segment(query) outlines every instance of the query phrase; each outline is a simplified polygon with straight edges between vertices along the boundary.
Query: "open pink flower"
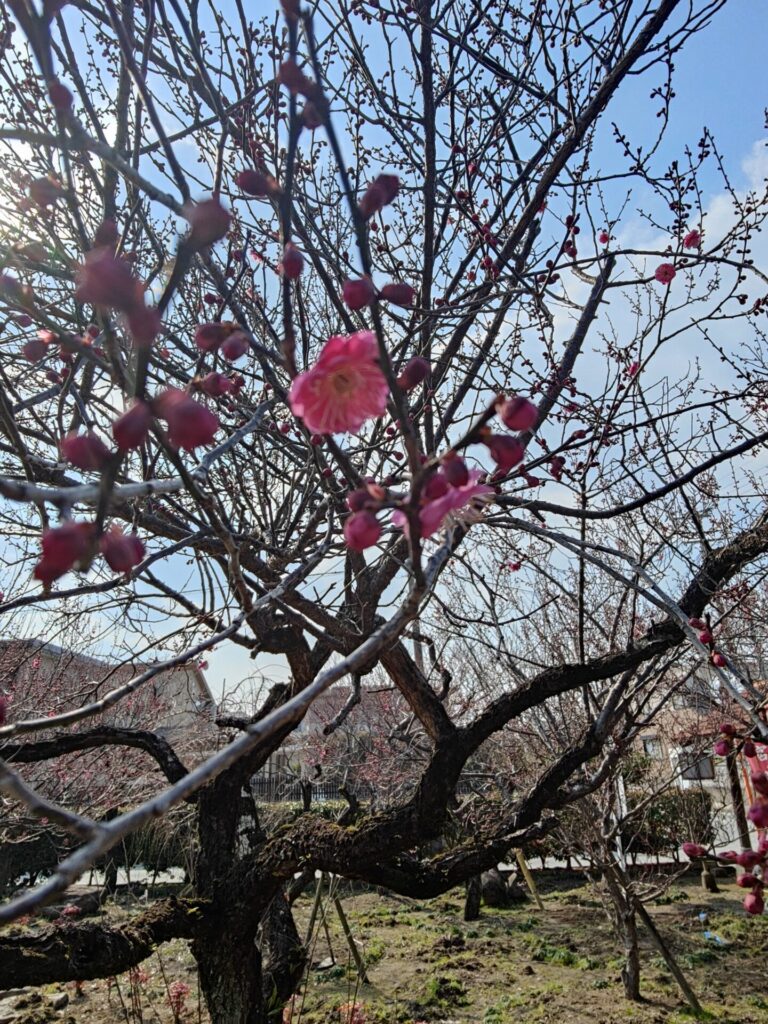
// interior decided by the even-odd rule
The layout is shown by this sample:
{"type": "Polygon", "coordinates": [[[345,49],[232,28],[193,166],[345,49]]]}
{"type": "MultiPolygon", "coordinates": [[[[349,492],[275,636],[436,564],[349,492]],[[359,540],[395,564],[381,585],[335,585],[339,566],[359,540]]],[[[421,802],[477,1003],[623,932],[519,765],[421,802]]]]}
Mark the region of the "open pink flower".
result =
{"type": "Polygon", "coordinates": [[[684,238],[683,243],[684,247],[690,249],[696,249],[700,248],[702,235],[698,230],[694,229],[687,233],[684,238]]]}
{"type": "MultiPolygon", "coordinates": [[[[477,470],[470,470],[466,483],[459,486],[446,485],[444,492],[442,487],[433,487],[428,489],[439,495],[432,499],[428,498],[422,505],[419,514],[422,538],[428,538],[439,529],[446,519],[469,522],[478,520],[479,504],[494,493],[493,487],[477,482],[482,473],[477,470]]],[[[392,516],[393,524],[408,532],[408,520],[404,513],[398,510],[392,516]]],[[[430,482],[443,479],[443,475],[439,472],[430,482]]]]}
{"type": "Polygon", "coordinates": [[[389,392],[385,377],[377,362],[378,352],[375,336],[372,331],[360,331],[348,336],[334,336],[325,344],[316,365],[295,378],[289,391],[289,402],[294,415],[302,418],[308,430],[317,434],[330,434],[344,432],[356,432],[366,420],[380,416],[385,412],[389,392]]]}
{"type": "Polygon", "coordinates": [[[659,265],[654,272],[654,276],[656,280],[665,285],[669,285],[676,275],[674,264],[666,262],[659,265]]]}

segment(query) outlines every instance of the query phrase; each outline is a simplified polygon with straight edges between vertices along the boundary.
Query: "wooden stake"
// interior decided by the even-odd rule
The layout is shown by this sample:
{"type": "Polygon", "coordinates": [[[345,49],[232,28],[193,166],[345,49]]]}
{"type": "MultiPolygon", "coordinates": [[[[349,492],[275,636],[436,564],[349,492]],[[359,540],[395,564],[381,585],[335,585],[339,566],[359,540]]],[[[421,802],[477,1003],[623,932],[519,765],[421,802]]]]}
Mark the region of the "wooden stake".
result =
{"type": "Polygon", "coordinates": [[[364,962],[350,929],[347,919],[339,898],[334,896],[333,901],[347,942],[351,953],[356,965],[359,978],[363,983],[368,984],[369,982],[364,962]]]}
{"type": "Polygon", "coordinates": [[[539,894],[532,874],[524,856],[521,850],[515,850],[516,858],[527,885],[531,894],[535,900],[539,909],[543,911],[544,907],[539,894]]]}

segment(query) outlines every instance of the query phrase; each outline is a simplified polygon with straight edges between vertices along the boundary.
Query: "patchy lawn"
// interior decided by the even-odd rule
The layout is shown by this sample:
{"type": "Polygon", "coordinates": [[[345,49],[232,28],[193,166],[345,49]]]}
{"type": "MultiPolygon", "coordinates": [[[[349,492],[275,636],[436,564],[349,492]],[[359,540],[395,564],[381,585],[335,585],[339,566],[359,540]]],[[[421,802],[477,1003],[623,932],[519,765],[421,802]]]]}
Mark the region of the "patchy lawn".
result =
{"type": "MultiPolygon", "coordinates": [[[[530,903],[508,910],[483,909],[477,922],[462,921],[463,894],[458,892],[424,903],[368,893],[346,893],[342,904],[368,964],[369,984],[360,984],[333,905],[326,906],[326,919],[335,964],[331,964],[328,937],[323,927],[317,929],[311,968],[290,1012],[284,1016],[294,1024],[401,1024],[451,1022],[486,1024],[621,1024],[689,1024],[693,1019],[663,961],[643,935],[642,1004],[625,1002],[620,981],[621,958],[601,906],[589,886],[565,887],[543,892],[544,913],[530,903]]],[[[723,1024],[767,1024],[768,1000],[765,966],[768,949],[768,917],[749,919],[739,905],[743,891],[724,881],[721,895],[704,894],[693,876],[671,890],[666,903],[648,907],[708,1013],[706,1019],[723,1024]],[[723,945],[704,937],[705,928],[722,939],[723,945]],[[698,918],[703,910],[710,916],[705,925],[698,918]]],[[[167,944],[138,971],[112,982],[85,982],[79,996],[70,985],[68,1006],[53,1011],[48,999],[62,988],[53,986],[40,993],[41,1003],[20,1010],[18,1020],[28,1024],[59,1019],[71,1024],[105,1024],[117,1021],[167,1024],[175,1019],[169,1005],[175,985],[189,986],[179,1018],[191,1024],[208,1020],[198,1003],[195,968],[184,941],[167,944]]],[[[305,895],[296,907],[300,930],[305,929],[313,900],[305,895]]],[[[1,1021],[9,1000],[0,1002],[1,1021]]],[[[110,911],[120,917],[127,908],[110,911]]],[[[30,992],[15,998],[29,1000],[30,992]]]]}

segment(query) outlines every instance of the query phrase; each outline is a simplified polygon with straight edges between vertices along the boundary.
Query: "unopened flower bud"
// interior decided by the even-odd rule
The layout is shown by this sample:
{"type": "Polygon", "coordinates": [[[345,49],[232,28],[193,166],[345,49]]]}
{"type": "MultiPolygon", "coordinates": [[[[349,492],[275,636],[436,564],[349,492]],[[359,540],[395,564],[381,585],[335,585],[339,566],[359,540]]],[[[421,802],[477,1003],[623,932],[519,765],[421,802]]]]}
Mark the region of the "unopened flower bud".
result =
{"type": "Polygon", "coordinates": [[[133,568],[140,563],[144,556],[145,546],[136,533],[125,533],[118,525],[113,525],[105,532],[100,541],[100,550],[109,566],[117,573],[128,573],[133,568]]]}
{"type": "Polygon", "coordinates": [[[236,330],[231,333],[222,344],[220,348],[221,355],[229,361],[235,361],[240,358],[248,352],[250,347],[248,336],[242,331],[236,330]]]}
{"type": "Polygon", "coordinates": [[[430,363],[422,357],[418,356],[414,356],[407,363],[398,377],[397,382],[400,388],[407,392],[416,387],[424,381],[429,374],[431,369],[430,363]]]}
{"type": "Polygon", "coordinates": [[[453,456],[445,460],[442,465],[442,472],[449,484],[454,487],[461,487],[467,485],[469,478],[469,473],[466,464],[463,459],[457,456],[453,456]]]}
{"type": "Polygon", "coordinates": [[[399,188],[399,178],[394,175],[383,174],[378,176],[369,186],[359,202],[359,210],[366,219],[378,212],[385,206],[391,203],[397,195],[399,188]]]}
{"type": "Polygon", "coordinates": [[[527,399],[521,396],[513,396],[502,403],[498,411],[500,417],[504,423],[510,430],[519,431],[529,431],[535,426],[538,420],[538,412],[535,405],[527,399]]]}
{"type": "Polygon", "coordinates": [[[342,296],[345,303],[351,310],[356,311],[371,305],[375,297],[375,290],[372,281],[368,276],[358,279],[347,279],[344,283],[342,292],[342,296]]]}
{"type": "Polygon", "coordinates": [[[146,440],[152,420],[152,415],[148,405],[141,401],[137,401],[112,424],[112,433],[118,448],[121,452],[140,447],[146,440]]]}
{"type": "Polygon", "coordinates": [[[183,209],[183,213],[190,226],[189,240],[190,244],[197,248],[204,248],[223,238],[229,229],[231,221],[231,215],[216,197],[194,203],[186,203],[183,209]]]}
{"type": "Polygon", "coordinates": [[[384,286],[380,292],[380,298],[399,306],[406,308],[413,306],[415,298],[415,290],[409,285],[405,283],[391,283],[384,286]]]}
{"type": "Polygon", "coordinates": [[[373,512],[364,509],[349,516],[344,525],[344,536],[347,546],[352,550],[361,551],[376,544],[381,534],[381,526],[373,512]]]}
{"type": "Polygon", "coordinates": [[[283,275],[290,280],[295,280],[301,275],[304,265],[304,257],[302,253],[291,241],[285,244],[281,266],[283,275]]]}
{"type": "Polygon", "coordinates": [[[109,459],[110,453],[106,446],[95,433],[89,431],[81,434],[74,432],[67,434],[60,443],[60,450],[63,458],[79,469],[86,470],[101,470],[109,459]]]}

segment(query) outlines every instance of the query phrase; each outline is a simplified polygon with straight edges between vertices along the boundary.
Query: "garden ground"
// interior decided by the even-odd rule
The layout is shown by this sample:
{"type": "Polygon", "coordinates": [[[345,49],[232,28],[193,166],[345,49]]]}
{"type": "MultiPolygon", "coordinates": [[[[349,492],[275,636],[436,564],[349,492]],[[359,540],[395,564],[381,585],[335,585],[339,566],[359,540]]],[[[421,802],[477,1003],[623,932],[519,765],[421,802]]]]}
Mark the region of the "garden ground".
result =
{"type": "MultiPolygon", "coordinates": [[[[530,903],[503,910],[483,909],[477,922],[462,921],[463,894],[459,891],[426,903],[370,893],[345,893],[342,904],[368,964],[370,984],[360,984],[334,908],[326,907],[328,931],[319,927],[307,980],[284,1019],[295,1024],[407,1024],[411,1022],[501,1024],[599,1024],[689,1024],[693,1020],[669,972],[647,937],[643,936],[642,1004],[625,1002],[620,982],[621,957],[596,892],[576,877],[542,880],[543,912],[530,903]],[[336,963],[330,965],[329,935],[336,963]]],[[[768,992],[765,967],[768,950],[768,918],[748,918],[739,905],[742,893],[730,879],[721,881],[720,895],[704,893],[693,875],[677,881],[662,902],[649,905],[652,916],[673,950],[707,1012],[706,1019],[723,1024],[767,1024],[768,992]],[[723,943],[703,935],[706,929],[723,943]]],[[[195,968],[184,941],[166,944],[132,976],[66,988],[69,999],[65,1008],[53,1009],[51,998],[63,999],[61,985],[0,998],[0,1023],[31,1024],[60,1020],[70,1024],[167,1024],[175,1019],[169,1003],[176,996],[179,1020],[192,1024],[208,1020],[198,1000],[195,968]]],[[[300,931],[306,927],[313,899],[307,894],[296,905],[300,931]]],[[[132,911],[127,901],[107,912],[121,918],[132,911]]]]}

